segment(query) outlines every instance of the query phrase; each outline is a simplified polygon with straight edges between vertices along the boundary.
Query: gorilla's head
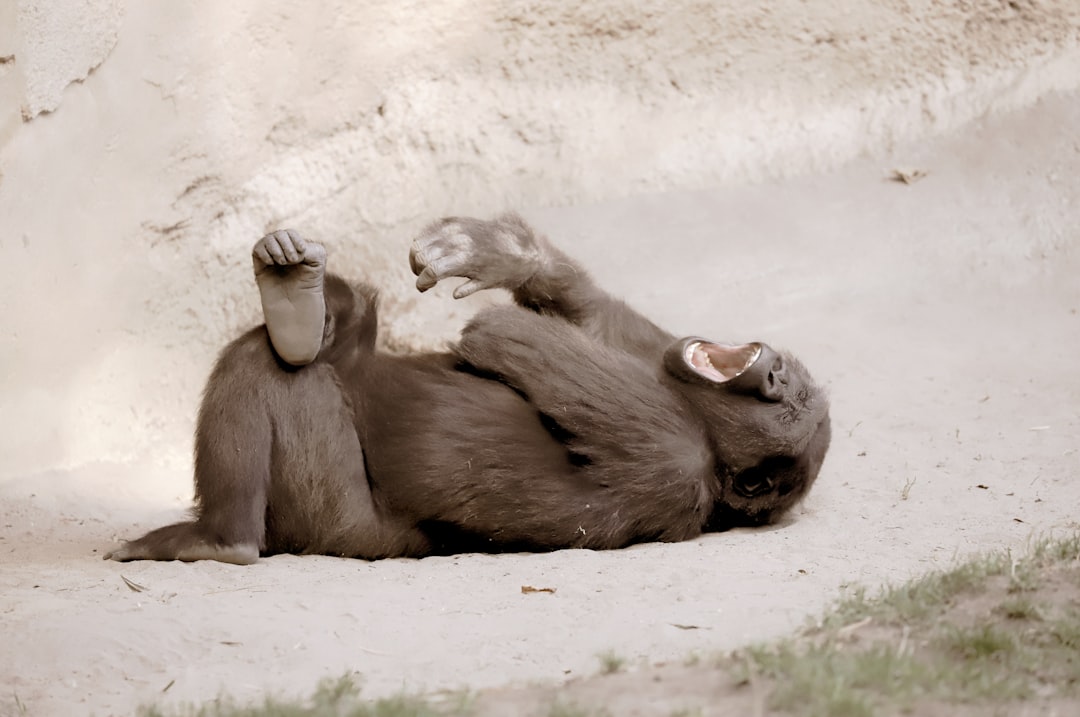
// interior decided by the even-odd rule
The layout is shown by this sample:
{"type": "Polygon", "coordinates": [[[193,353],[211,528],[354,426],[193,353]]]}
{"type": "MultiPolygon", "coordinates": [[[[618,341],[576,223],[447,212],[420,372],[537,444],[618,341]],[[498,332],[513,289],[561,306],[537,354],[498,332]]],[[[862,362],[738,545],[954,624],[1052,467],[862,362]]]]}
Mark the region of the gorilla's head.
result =
{"type": "Polygon", "coordinates": [[[829,404],[826,394],[814,383],[805,367],[790,355],[777,352],[764,343],[729,345],[692,337],[675,342],[665,353],[664,366],[674,385],[706,424],[716,460],[715,472],[722,488],[707,528],[721,530],[740,525],[761,525],[777,520],[803,497],[818,475],[830,442],[829,404]]]}

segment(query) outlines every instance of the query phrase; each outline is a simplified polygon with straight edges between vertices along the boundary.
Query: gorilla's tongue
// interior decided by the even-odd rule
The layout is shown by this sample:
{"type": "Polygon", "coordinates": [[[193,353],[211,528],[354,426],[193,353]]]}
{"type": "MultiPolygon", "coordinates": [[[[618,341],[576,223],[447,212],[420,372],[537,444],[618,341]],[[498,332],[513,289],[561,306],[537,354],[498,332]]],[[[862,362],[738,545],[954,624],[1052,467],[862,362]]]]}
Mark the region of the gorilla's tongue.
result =
{"type": "Polygon", "coordinates": [[[725,382],[737,376],[751,366],[761,353],[761,347],[755,343],[732,346],[707,342],[693,342],[686,348],[686,362],[699,374],[715,382],[725,382]]]}

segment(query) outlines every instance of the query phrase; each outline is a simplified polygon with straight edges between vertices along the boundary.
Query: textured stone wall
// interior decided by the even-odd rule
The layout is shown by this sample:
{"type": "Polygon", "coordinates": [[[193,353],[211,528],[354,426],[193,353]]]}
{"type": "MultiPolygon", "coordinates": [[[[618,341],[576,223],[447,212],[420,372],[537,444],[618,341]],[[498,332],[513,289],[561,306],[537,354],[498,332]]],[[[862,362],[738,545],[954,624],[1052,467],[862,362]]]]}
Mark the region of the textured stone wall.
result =
{"type": "Polygon", "coordinates": [[[433,345],[453,333],[464,308],[437,301],[416,304],[404,259],[408,238],[421,224],[444,213],[481,213],[751,181],[832,167],[862,152],[886,152],[898,142],[955,129],[974,117],[1030,103],[1046,92],[1080,85],[1079,8],[1074,0],[966,0],[862,0],[840,3],[723,3],[683,0],[400,1],[168,0],[9,0],[0,5],[0,309],[0,395],[3,399],[0,477],[96,461],[128,461],[153,455],[174,465],[188,460],[193,412],[213,355],[226,338],[259,318],[247,255],[252,241],[269,228],[294,226],[328,243],[335,268],[353,277],[369,276],[384,287],[387,343],[433,345]]]}

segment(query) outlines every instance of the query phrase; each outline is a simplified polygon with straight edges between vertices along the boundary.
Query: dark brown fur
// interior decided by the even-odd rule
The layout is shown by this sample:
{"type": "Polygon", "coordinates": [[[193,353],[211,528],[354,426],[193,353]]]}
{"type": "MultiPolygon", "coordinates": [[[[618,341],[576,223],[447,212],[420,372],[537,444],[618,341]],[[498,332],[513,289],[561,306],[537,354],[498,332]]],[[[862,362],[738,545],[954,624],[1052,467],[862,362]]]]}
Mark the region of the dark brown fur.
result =
{"type": "Polygon", "coordinates": [[[495,222],[455,219],[483,251],[494,255],[492,231],[510,232],[525,247],[538,248],[541,260],[530,278],[511,288],[518,305],[493,308],[476,315],[450,353],[400,356],[376,352],[376,292],[327,275],[325,286],[327,314],[323,345],[314,364],[292,368],[276,357],[264,327],[254,328],[225,348],[208,382],[198,420],[195,461],[196,520],[161,528],[112,552],[113,559],[214,559],[244,563],[272,553],[313,553],[372,558],[466,551],[547,550],[570,547],[615,548],[646,540],[676,541],[739,524],[758,524],[774,520],[802,497],[817,475],[829,441],[828,405],[803,368],[787,356],[789,396],[778,402],[684,380],[665,366],[665,352],[676,339],[598,289],[577,265],[512,215],[495,222]],[[754,496],[739,487],[763,471],[777,484],[767,495],[754,496]]]}

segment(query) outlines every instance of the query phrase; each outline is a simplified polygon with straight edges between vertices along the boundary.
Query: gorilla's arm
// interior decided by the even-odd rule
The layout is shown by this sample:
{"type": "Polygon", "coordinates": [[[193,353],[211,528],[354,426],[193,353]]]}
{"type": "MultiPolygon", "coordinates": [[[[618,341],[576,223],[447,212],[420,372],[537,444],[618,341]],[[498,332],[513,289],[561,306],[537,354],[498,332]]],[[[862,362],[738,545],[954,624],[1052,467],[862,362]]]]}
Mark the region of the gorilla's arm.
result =
{"type": "Polygon", "coordinates": [[[506,214],[492,221],[464,218],[445,218],[427,227],[413,243],[409,259],[420,291],[425,291],[449,276],[469,279],[454,291],[455,298],[462,298],[482,289],[499,287],[511,291],[517,303],[538,313],[562,318],[578,326],[595,339],[643,358],[657,360],[675,338],[598,287],[583,268],[531,228],[517,214],[506,214]]]}
{"type": "Polygon", "coordinates": [[[626,353],[602,344],[560,318],[532,313],[510,305],[481,311],[464,329],[455,352],[478,372],[494,375],[522,394],[555,429],[577,460],[587,469],[595,482],[620,486],[628,505],[647,497],[651,505],[662,506],[668,501],[683,508],[673,508],[671,515],[686,509],[688,492],[693,494],[691,504],[709,505],[717,496],[705,494],[720,487],[712,475],[713,460],[702,428],[676,396],[658,381],[654,368],[626,353]]]}

